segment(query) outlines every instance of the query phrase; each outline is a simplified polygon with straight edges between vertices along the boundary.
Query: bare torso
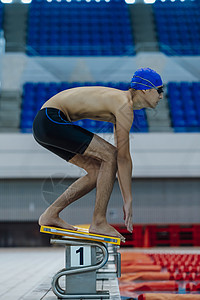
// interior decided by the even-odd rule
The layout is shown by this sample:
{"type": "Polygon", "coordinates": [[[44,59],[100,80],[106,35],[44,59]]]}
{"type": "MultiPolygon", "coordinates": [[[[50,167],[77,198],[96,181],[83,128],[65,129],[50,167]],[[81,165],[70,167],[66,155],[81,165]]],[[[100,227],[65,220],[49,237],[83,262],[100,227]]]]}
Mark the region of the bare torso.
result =
{"type": "Polygon", "coordinates": [[[49,107],[56,108],[60,110],[67,116],[70,121],[76,121],[82,119],[91,119],[116,123],[116,115],[119,110],[125,105],[130,105],[130,110],[132,110],[130,102],[130,96],[128,92],[112,88],[95,86],[93,87],[81,87],[65,90],[57,94],[44,103],[43,108],[49,107]]]}

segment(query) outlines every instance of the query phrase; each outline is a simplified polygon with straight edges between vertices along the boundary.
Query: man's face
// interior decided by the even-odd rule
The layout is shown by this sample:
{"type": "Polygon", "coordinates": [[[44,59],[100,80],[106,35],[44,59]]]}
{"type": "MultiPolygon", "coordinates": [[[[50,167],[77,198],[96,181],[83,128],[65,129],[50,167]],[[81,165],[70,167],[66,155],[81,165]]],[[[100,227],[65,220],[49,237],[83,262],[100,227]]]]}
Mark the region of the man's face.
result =
{"type": "Polygon", "coordinates": [[[149,105],[149,107],[154,108],[156,107],[159,102],[163,97],[163,86],[158,86],[160,87],[150,89],[145,91],[146,92],[146,96],[147,96],[146,100],[149,105]]]}

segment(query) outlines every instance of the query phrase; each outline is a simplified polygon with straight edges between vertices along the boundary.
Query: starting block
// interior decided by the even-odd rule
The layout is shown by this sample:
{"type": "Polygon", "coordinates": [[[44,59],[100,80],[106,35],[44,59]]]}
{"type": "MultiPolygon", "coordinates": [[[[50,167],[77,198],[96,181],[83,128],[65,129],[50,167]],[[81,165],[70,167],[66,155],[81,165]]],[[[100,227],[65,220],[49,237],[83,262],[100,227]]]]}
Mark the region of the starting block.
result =
{"type": "MultiPolygon", "coordinates": [[[[55,274],[52,280],[52,289],[55,295],[60,299],[109,299],[109,291],[96,291],[97,270],[104,267],[108,260],[109,254],[107,244],[112,244],[115,249],[119,248],[120,242],[120,238],[89,233],[88,229],[78,227],[77,231],[69,230],[47,226],[41,226],[40,232],[46,233],[54,235],[51,240],[51,243],[65,246],[65,268],[55,274]],[[65,288],[61,287],[59,280],[63,276],[65,280],[65,288]]],[[[115,258],[114,261],[116,265],[116,276],[121,277],[121,258],[120,254],[117,250],[113,253],[115,258]]]]}

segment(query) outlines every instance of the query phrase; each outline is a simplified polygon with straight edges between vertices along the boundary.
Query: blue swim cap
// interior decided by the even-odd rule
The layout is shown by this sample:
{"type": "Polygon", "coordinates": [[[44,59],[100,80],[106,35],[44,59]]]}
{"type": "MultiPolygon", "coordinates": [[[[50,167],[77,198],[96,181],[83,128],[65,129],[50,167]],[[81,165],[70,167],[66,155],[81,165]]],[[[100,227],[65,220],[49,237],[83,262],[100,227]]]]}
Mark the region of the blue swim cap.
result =
{"type": "Polygon", "coordinates": [[[139,68],[134,74],[131,81],[131,88],[138,90],[144,90],[149,89],[156,88],[163,85],[162,80],[159,74],[153,70],[149,68],[139,68]]]}

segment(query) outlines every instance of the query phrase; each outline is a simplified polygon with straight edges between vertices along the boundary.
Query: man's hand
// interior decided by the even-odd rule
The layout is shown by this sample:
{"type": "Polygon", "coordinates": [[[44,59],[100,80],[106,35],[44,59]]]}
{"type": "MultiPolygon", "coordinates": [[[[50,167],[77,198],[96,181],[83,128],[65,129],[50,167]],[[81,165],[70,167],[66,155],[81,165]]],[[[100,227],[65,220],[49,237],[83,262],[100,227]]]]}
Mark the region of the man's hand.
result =
{"type": "Polygon", "coordinates": [[[133,231],[133,227],[132,214],[132,201],[130,202],[126,202],[128,203],[124,204],[123,209],[124,214],[125,226],[126,226],[128,231],[131,232],[133,231]]]}

